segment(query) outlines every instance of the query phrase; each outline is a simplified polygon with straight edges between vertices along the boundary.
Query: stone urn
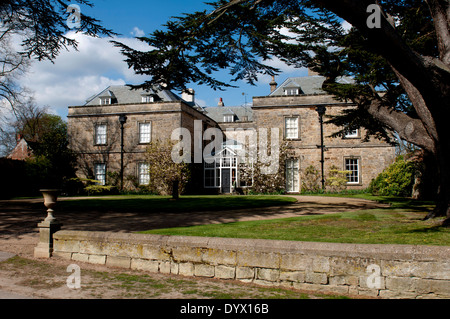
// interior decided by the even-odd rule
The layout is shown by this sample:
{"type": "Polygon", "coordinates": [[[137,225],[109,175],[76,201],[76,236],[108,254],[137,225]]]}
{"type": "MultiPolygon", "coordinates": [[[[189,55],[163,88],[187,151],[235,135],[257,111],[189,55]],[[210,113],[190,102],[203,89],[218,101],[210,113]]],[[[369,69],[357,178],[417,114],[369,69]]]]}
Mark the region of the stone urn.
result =
{"type": "Polygon", "coordinates": [[[53,216],[54,208],[56,205],[58,196],[61,190],[57,189],[42,189],[39,191],[43,194],[44,200],[44,204],[47,208],[47,216],[45,219],[46,222],[52,223],[56,221],[56,218],[53,216]]]}
{"type": "Polygon", "coordinates": [[[56,189],[41,189],[44,199],[44,204],[47,209],[47,216],[42,222],[38,224],[39,232],[40,233],[38,245],[34,248],[34,256],[37,258],[51,258],[53,251],[53,234],[61,229],[62,224],[56,220],[56,219],[53,215],[55,205],[56,207],[57,200],[60,190],[56,189]]]}

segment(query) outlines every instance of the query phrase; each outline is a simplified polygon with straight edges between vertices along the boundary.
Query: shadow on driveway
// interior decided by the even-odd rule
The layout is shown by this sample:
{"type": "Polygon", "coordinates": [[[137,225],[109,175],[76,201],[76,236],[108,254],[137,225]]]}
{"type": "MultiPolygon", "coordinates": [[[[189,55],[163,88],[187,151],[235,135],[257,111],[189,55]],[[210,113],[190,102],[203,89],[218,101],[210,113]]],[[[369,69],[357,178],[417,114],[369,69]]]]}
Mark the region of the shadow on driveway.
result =
{"type": "MultiPolygon", "coordinates": [[[[217,223],[225,223],[241,221],[283,218],[305,215],[319,215],[374,208],[389,207],[387,205],[361,199],[308,196],[291,196],[297,199],[296,203],[273,207],[242,209],[235,209],[223,211],[199,211],[179,212],[131,211],[95,210],[74,211],[70,207],[65,209],[56,207],[54,215],[62,223],[64,229],[77,230],[127,232],[133,232],[153,229],[217,223]]],[[[42,199],[24,199],[20,200],[0,200],[0,235],[17,236],[37,231],[37,224],[45,218],[46,212],[42,199]]],[[[71,200],[73,198],[60,198],[59,201],[71,200]]]]}

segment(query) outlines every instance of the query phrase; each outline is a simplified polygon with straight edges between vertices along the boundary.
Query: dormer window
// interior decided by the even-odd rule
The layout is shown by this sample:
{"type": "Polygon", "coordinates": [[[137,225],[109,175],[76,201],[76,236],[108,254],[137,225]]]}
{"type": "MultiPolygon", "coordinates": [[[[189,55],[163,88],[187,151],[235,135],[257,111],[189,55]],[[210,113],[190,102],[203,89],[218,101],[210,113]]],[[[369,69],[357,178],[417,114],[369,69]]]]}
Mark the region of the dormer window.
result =
{"type": "Polygon", "coordinates": [[[300,92],[299,88],[286,88],[285,91],[285,95],[299,95],[300,93],[300,92]]]}
{"type": "Polygon", "coordinates": [[[142,98],[142,103],[150,103],[154,102],[154,96],[150,95],[143,95],[142,98]]]}
{"type": "Polygon", "coordinates": [[[232,114],[228,114],[224,115],[223,121],[226,122],[234,122],[235,120],[235,116],[232,114]]]}
{"type": "Polygon", "coordinates": [[[112,103],[112,98],[110,97],[101,97],[100,100],[100,105],[111,105],[112,103]]]}

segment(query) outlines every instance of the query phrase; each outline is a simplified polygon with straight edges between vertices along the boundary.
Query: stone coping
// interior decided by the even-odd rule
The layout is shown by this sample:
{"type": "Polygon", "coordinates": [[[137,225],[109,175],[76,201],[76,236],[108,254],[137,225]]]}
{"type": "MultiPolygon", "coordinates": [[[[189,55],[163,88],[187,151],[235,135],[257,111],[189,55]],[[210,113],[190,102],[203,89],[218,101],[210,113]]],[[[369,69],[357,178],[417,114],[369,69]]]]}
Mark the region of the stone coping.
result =
{"type": "Polygon", "coordinates": [[[287,253],[297,253],[306,254],[313,253],[316,255],[326,256],[372,258],[395,260],[428,261],[449,261],[450,251],[450,246],[404,245],[374,244],[358,244],[315,242],[310,242],[275,240],[257,239],[228,238],[212,237],[178,236],[110,232],[75,231],[65,230],[56,232],[53,236],[56,240],[84,240],[102,242],[126,242],[130,244],[151,244],[159,246],[186,247],[249,251],[287,253]]]}

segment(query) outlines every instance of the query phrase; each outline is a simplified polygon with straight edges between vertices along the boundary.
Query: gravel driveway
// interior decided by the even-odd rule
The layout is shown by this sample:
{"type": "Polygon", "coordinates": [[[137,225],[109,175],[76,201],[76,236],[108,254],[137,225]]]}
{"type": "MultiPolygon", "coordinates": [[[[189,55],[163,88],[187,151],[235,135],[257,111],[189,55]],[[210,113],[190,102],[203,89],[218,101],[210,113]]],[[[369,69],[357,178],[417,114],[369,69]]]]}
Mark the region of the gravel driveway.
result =
{"type": "MultiPolygon", "coordinates": [[[[32,255],[38,240],[38,232],[37,225],[46,215],[43,199],[25,199],[23,200],[0,200],[0,253],[0,257],[11,257],[11,253],[18,256],[5,263],[0,263],[0,298],[21,298],[28,296],[39,298],[198,298],[220,298],[224,292],[229,292],[231,298],[278,298],[298,298],[302,297],[319,298],[313,294],[304,294],[287,290],[282,293],[275,289],[253,287],[235,282],[227,282],[174,278],[159,274],[145,274],[144,286],[141,278],[133,283],[132,293],[137,293],[135,288],[141,285],[146,294],[130,294],[129,287],[130,281],[123,279],[124,270],[108,269],[104,266],[97,266],[79,263],[83,270],[83,279],[86,289],[70,290],[65,285],[67,261],[54,258],[44,261],[37,261],[32,255]],[[147,290],[149,284],[154,285],[153,289],[147,290]],[[105,280],[105,272],[109,277],[105,280]],[[121,287],[115,289],[110,287],[121,287]]],[[[386,205],[362,199],[307,196],[291,196],[297,199],[296,203],[278,207],[221,211],[190,212],[185,214],[175,213],[149,213],[135,212],[119,213],[111,211],[95,212],[56,211],[55,215],[63,224],[63,229],[78,230],[129,232],[160,228],[240,221],[283,218],[307,215],[328,214],[356,210],[386,207],[386,205]]],[[[138,276],[136,272],[126,271],[130,279],[138,276]]],[[[68,200],[71,198],[62,198],[58,200],[68,200]]]]}

